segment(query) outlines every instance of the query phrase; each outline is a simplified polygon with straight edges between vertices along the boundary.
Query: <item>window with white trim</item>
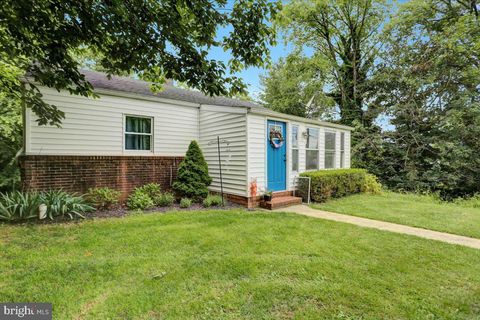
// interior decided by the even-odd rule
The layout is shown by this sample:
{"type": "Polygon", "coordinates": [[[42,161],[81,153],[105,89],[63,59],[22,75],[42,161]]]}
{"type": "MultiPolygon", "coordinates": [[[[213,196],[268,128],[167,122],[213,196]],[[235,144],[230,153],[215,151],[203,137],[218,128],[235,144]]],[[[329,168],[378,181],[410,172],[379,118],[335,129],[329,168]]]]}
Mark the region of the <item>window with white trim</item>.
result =
{"type": "Polygon", "coordinates": [[[318,147],[319,143],[319,129],[311,128],[307,128],[306,154],[306,170],[317,170],[319,167],[319,151],[318,147]]]}
{"type": "Polygon", "coordinates": [[[345,167],[345,133],[343,132],[341,132],[340,141],[340,167],[343,168],[345,167]]]}
{"type": "Polygon", "coordinates": [[[125,150],[150,151],[152,150],[152,118],[148,117],[134,116],[125,116],[124,135],[124,144],[125,150]]]}
{"type": "Polygon", "coordinates": [[[326,133],[325,131],[325,165],[325,169],[328,169],[335,168],[335,160],[336,136],[335,132],[331,132],[327,131],[326,133]]]}
{"type": "Polygon", "coordinates": [[[299,159],[298,140],[298,133],[299,127],[293,124],[292,129],[292,171],[294,172],[298,172],[299,166],[299,159]]]}

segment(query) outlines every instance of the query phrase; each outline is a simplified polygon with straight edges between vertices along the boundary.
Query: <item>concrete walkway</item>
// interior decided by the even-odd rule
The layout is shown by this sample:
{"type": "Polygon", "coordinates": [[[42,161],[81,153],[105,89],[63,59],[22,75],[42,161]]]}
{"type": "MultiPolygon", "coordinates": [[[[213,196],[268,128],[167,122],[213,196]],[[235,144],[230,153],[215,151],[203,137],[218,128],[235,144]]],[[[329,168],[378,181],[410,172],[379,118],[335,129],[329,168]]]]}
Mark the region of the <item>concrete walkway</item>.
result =
{"type": "Polygon", "coordinates": [[[280,209],[273,210],[277,212],[290,212],[317,218],[347,223],[363,227],[371,228],[409,235],[445,242],[447,243],[460,245],[477,249],[480,249],[480,239],[473,238],[430,230],[387,222],[341,214],[323,211],[311,208],[305,205],[298,205],[280,209]]]}

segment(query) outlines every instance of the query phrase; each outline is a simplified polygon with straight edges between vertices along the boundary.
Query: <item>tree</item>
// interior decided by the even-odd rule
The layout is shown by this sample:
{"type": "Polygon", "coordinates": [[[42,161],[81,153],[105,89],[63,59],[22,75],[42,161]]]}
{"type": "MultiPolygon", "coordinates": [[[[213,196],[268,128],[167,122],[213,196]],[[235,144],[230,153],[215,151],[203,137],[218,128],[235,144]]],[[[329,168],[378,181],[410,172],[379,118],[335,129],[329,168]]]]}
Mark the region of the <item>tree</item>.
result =
{"type": "Polygon", "coordinates": [[[100,59],[96,65],[110,74],[135,73],[159,85],[167,78],[178,80],[211,95],[233,95],[245,90],[245,85],[234,73],[247,66],[261,66],[268,62],[268,46],[275,42],[274,28],[267,22],[278,12],[280,4],[262,0],[237,0],[229,8],[226,0],[194,0],[190,1],[162,0],[109,1],[101,0],[78,1],[74,0],[6,0],[0,7],[0,63],[20,69],[30,77],[26,82],[9,81],[0,73],[1,88],[7,96],[20,98],[26,106],[31,108],[39,118],[39,124],[59,124],[64,116],[56,107],[43,102],[37,84],[84,96],[93,96],[93,88],[79,71],[80,63],[75,59],[79,48],[87,50],[100,59]],[[232,58],[227,64],[207,58],[211,47],[218,47],[231,52],[232,58]],[[222,38],[217,37],[217,30],[221,27],[227,28],[231,32],[222,38]]]}
{"type": "Polygon", "coordinates": [[[332,99],[323,94],[322,90],[325,84],[324,67],[317,64],[316,60],[297,53],[288,56],[286,59],[281,59],[270,67],[268,71],[268,76],[261,76],[261,82],[264,89],[261,98],[267,107],[273,110],[280,112],[308,118],[316,118],[321,117],[325,119],[332,119],[334,103],[332,99]]]}
{"type": "Polygon", "coordinates": [[[394,174],[384,177],[388,184],[408,190],[424,190],[439,191],[445,198],[468,195],[480,191],[480,162],[478,156],[480,145],[478,138],[480,119],[480,25],[477,2],[473,1],[413,0],[402,6],[397,16],[386,29],[387,47],[375,79],[378,104],[385,105],[391,117],[395,130],[389,137],[390,150],[399,155],[396,166],[397,170],[394,174]]]}
{"type": "Polygon", "coordinates": [[[200,201],[208,196],[208,187],[211,183],[212,180],[208,173],[208,166],[203,156],[201,149],[196,141],[192,141],[190,144],[184,159],[180,164],[178,170],[177,179],[173,184],[173,188],[179,196],[190,198],[197,201],[200,201]]]}
{"type": "Polygon", "coordinates": [[[384,22],[388,7],[383,0],[342,0],[338,1],[330,0],[294,0],[284,7],[279,17],[279,24],[286,33],[289,40],[293,42],[300,52],[306,47],[312,48],[314,52],[312,58],[329,73],[324,88],[326,95],[334,99],[339,108],[340,114],[340,122],[347,125],[354,125],[355,120],[360,121],[363,126],[370,126],[378,115],[380,111],[377,105],[368,103],[369,80],[379,48],[379,37],[381,26],[384,22]]]}

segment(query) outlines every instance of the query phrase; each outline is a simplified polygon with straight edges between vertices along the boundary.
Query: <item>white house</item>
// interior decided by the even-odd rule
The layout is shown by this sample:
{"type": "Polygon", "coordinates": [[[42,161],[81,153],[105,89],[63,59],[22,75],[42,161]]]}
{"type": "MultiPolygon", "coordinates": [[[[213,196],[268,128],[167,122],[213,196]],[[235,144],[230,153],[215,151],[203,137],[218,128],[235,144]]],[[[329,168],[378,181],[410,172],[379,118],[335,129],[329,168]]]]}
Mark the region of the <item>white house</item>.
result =
{"type": "Polygon", "coordinates": [[[213,179],[211,190],[220,192],[219,166],[217,136],[221,139],[220,149],[224,191],[231,200],[251,207],[258,204],[258,198],[265,190],[278,191],[292,191],[295,187],[295,177],[307,170],[338,168],[350,168],[350,139],[351,127],[278,113],[250,102],[222,97],[208,97],[197,91],[186,90],[166,85],[161,93],[153,94],[148,83],[130,78],[116,77],[109,79],[102,73],[84,71],[85,76],[93,85],[100,98],[94,99],[77,96],[47,88],[42,89],[45,101],[56,106],[66,114],[61,128],[50,126],[38,126],[34,114],[28,109],[25,116],[25,152],[21,162],[23,183],[26,189],[42,189],[61,188],[72,191],[85,192],[87,188],[95,186],[108,186],[120,190],[126,195],[135,186],[154,181],[168,188],[175,177],[177,167],[192,140],[199,142],[209,166],[209,172],[213,179]]]}

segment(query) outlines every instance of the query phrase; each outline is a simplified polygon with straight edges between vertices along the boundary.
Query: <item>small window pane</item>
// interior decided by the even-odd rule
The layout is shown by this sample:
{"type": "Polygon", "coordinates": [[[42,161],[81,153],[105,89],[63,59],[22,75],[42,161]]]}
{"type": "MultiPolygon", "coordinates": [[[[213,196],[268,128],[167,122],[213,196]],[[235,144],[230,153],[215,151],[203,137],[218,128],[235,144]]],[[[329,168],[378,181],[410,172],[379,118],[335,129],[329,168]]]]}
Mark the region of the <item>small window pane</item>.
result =
{"type": "Polygon", "coordinates": [[[299,152],[298,149],[292,149],[292,171],[297,172],[298,172],[299,152]]]}
{"type": "Polygon", "coordinates": [[[318,151],[316,150],[307,150],[306,153],[306,169],[309,170],[314,170],[318,169],[318,151]]]}
{"type": "Polygon", "coordinates": [[[340,150],[343,150],[341,151],[345,150],[345,134],[343,131],[341,134],[341,141],[340,150]]]}
{"type": "Polygon", "coordinates": [[[126,119],[126,132],[143,133],[151,133],[151,119],[149,118],[133,117],[127,116],[126,119]]]}
{"type": "Polygon", "coordinates": [[[318,134],[318,129],[307,128],[307,134],[308,132],[306,147],[310,149],[317,149],[318,147],[318,138],[319,132],[318,134]]]}
{"type": "Polygon", "coordinates": [[[292,129],[292,148],[298,148],[298,126],[293,126],[292,129]]]}
{"type": "Polygon", "coordinates": [[[341,151],[340,158],[340,167],[343,168],[345,167],[345,152],[343,151],[341,151]]]}
{"type": "Polygon", "coordinates": [[[327,151],[325,153],[325,168],[327,169],[334,168],[335,164],[335,152],[327,151]]]}
{"type": "Polygon", "coordinates": [[[331,132],[326,132],[325,135],[325,149],[328,150],[335,150],[335,133],[331,132]]]}
{"type": "Polygon", "coordinates": [[[125,149],[128,150],[151,150],[151,136],[147,135],[126,134],[125,149]]]}

